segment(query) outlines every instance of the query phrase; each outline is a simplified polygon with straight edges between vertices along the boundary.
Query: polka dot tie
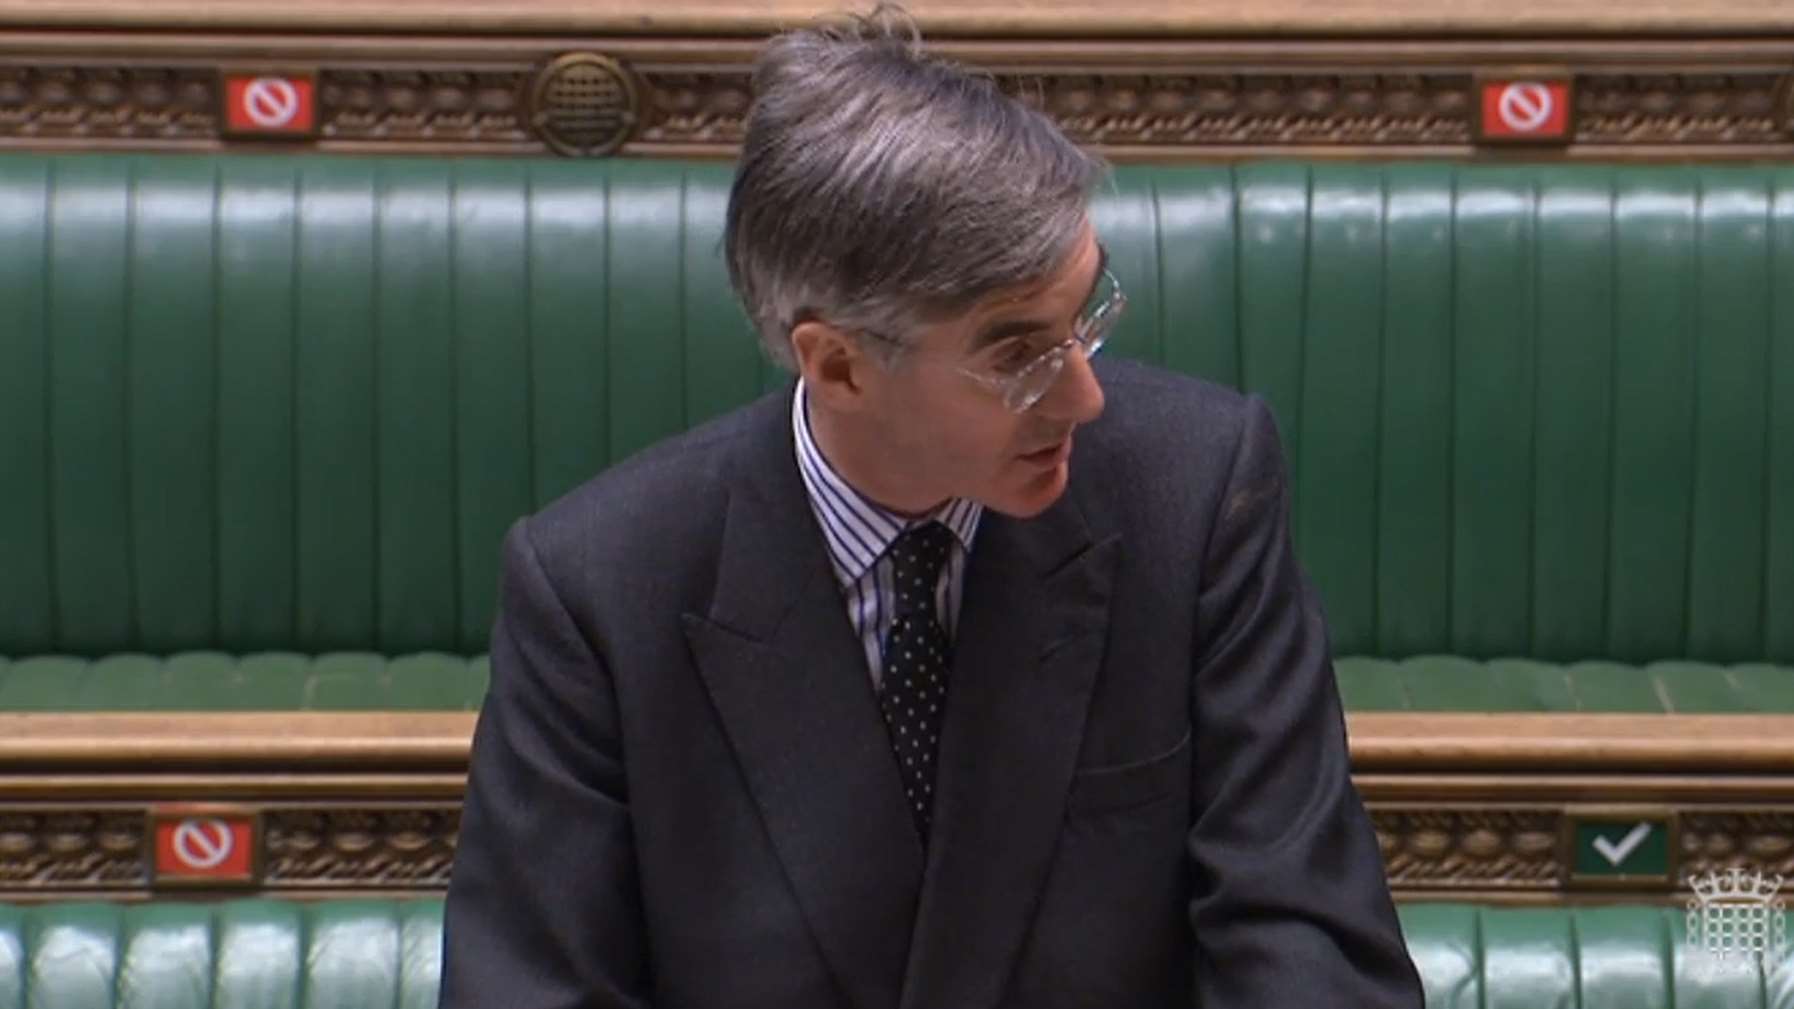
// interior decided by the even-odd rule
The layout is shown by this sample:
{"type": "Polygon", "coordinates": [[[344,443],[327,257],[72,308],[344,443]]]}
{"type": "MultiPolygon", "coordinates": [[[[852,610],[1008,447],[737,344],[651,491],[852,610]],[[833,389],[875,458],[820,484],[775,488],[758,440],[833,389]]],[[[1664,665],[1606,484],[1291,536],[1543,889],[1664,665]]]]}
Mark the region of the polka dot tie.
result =
{"type": "Polygon", "coordinates": [[[906,530],[891,545],[896,600],[894,620],[885,641],[881,707],[915,825],[925,845],[930,831],[936,756],[945,704],[950,651],[948,639],[936,613],[935,590],[954,537],[949,529],[936,521],[906,530]]]}

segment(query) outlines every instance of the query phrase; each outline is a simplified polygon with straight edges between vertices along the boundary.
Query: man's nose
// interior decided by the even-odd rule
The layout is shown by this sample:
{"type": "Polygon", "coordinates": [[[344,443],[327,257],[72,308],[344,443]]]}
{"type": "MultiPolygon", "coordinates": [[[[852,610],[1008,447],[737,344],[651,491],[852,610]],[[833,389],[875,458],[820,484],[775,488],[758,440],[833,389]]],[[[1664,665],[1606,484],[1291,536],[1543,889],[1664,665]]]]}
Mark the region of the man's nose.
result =
{"type": "Polygon", "coordinates": [[[1075,425],[1093,421],[1101,414],[1104,407],[1104,394],[1089,358],[1079,348],[1073,348],[1066,355],[1060,373],[1046,394],[1036,406],[1036,411],[1045,417],[1075,425]]]}

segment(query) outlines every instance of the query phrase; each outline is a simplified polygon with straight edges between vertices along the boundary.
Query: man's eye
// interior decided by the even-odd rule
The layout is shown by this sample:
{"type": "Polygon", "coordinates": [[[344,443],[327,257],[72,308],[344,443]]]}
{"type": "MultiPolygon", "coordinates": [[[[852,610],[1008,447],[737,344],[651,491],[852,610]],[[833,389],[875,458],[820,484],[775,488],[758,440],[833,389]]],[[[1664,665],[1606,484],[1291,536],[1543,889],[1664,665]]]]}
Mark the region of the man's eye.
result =
{"type": "Polygon", "coordinates": [[[1037,350],[1027,341],[1015,339],[999,345],[992,350],[990,360],[992,370],[1005,374],[1011,374],[1021,371],[1037,356],[1037,350]]]}

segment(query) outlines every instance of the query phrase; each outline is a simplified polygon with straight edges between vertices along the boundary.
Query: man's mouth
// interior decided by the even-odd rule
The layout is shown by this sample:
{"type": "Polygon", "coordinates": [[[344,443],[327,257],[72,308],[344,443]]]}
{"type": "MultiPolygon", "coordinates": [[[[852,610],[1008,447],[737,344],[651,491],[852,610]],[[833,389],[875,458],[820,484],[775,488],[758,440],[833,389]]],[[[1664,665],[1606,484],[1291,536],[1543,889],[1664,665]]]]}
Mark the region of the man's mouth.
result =
{"type": "Polygon", "coordinates": [[[1071,438],[1069,433],[1060,439],[1042,448],[1020,455],[1021,460],[1035,465],[1048,466],[1058,465],[1069,456],[1071,438]]]}

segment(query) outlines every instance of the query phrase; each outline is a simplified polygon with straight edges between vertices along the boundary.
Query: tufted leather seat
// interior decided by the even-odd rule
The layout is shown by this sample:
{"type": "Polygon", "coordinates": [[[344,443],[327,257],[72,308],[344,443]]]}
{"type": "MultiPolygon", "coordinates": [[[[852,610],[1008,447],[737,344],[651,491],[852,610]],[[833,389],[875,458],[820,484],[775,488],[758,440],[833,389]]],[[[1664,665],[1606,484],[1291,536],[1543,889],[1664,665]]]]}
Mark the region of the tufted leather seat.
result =
{"type": "Polygon", "coordinates": [[[1588,908],[1486,908],[1449,904],[1417,904],[1399,908],[1410,950],[1422,975],[1429,1009],[1794,1009],[1794,954],[1739,970],[1686,950],[1684,911],[1623,906],[1588,908]]]}
{"type": "Polygon", "coordinates": [[[417,710],[476,711],[485,693],[488,676],[487,659],[427,652],[392,658],[365,652],[337,652],[314,656],[272,651],[243,657],[210,651],[177,653],[161,658],[126,652],[92,660],[65,656],[40,656],[8,662],[0,658],[0,712],[417,710]]]}
{"type": "Polygon", "coordinates": [[[1794,670],[1769,663],[1747,663],[1731,666],[1685,661],[1660,661],[1636,666],[1604,659],[1564,664],[1512,658],[1480,662],[1456,656],[1423,656],[1399,661],[1361,657],[1342,658],[1335,664],[1342,697],[1349,708],[1366,711],[1598,712],[1709,714],[1794,713],[1794,670]]]}
{"type": "MultiPolygon", "coordinates": [[[[313,656],[287,652],[236,656],[204,650],[157,657],[128,653],[90,660],[64,656],[40,656],[12,661],[0,657],[0,711],[25,712],[69,711],[477,710],[489,676],[486,656],[465,657],[429,651],[390,659],[374,653],[340,652],[313,656]]],[[[1456,656],[1420,656],[1401,660],[1345,656],[1336,663],[1338,682],[1347,708],[1364,711],[1602,712],[1713,714],[1744,713],[1794,713],[1794,673],[1768,662],[1731,665],[1665,660],[1637,666],[1607,660],[1561,664],[1522,659],[1478,661],[1456,656]]]]}
{"type": "MultiPolygon", "coordinates": [[[[315,157],[70,157],[0,155],[0,486],[1,705],[17,708],[150,705],[186,694],[142,689],[136,673],[218,685],[219,705],[462,706],[478,684],[495,589],[496,542],[506,524],[625,454],[776,386],[729,294],[718,248],[729,167],[702,163],[368,160],[315,157]],[[101,660],[77,678],[42,674],[51,654],[101,660]],[[317,659],[338,686],[293,688],[292,668],[317,659]],[[251,669],[277,669],[283,686],[238,690],[251,669]],[[379,656],[437,655],[399,677],[379,656]],[[446,689],[414,671],[438,667],[471,679],[446,689]]],[[[1265,394],[1277,411],[1295,473],[1294,534],[1329,612],[1341,669],[1353,705],[1418,708],[1788,710],[1794,631],[1794,320],[1776,294],[1794,286],[1794,168],[1283,165],[1120,168],[1095,213],[1132,302],[1114,349],[1265,394]]]]}
{"type": "MultiPolygon", "coordinates": [[[[424,899],[407,901],[160,903],[132,906],[81,903],[20,907],[0,906],[0,1009],[204,1009],[428,1009],[435,1005],[440,964],[441,901],[424,899]]],[[[1420,904],[1399,909],[1409,945],[1423,977],[1429,1009],[1794,1009],[1794,954],[1762,967],[1720,969],[1685,952],[1682,912],[1639,907],[1567,909],[1481,908],[1456,904],[1420,904]]]]}
{"type": "Polygon", "coordinates": [[[0,906],[0,1009],[389,1009],[435,1009],[441,956],[442,907],[439,899],[394,902],[342,900],[308,903],[249,900],[212,904],[164,902],[132,906],[90,903],[65,903],[28,907],[0,906]]]}
{"type": "MultiPolygon", "coordinates": [[[[728,166],[693,163],[383,160],[312,157],[0,157],[0,711],[475,707],[483,690],[498,538],[507,524],[628,453],[778,385],[730,297],[718,252],[728,166]]],[[[1329,611],[1346,703],[1357,710],[1794,712],[1794,365],[1794,168],[1266,165],[1121,168],[1095,214],[1132,303],[1114,350],[1265,394],[1279,415],[1295,477],[1294,534],[1329,611]]],[[[0,1007],[432,1005],[441,905],[426,901],[0,907],[0,1007]]],[[[1704,978],[1677,956],[1681,912],[1637,907],[1569,911],[1414,904],[1401,909],[1433,1006],[1794,1006],[1794,969],[1704,978]]]]}

